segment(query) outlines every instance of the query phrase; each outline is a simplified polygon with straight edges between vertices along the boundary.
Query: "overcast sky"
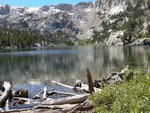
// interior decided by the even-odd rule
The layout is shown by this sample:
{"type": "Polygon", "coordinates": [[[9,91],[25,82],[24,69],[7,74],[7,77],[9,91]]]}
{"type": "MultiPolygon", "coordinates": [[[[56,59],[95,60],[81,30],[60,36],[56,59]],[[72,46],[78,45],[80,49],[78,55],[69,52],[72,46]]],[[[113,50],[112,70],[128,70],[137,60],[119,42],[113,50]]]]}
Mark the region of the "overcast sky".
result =
{"type": "Polygon", "coordinates": [[[6,4],[14,6],[28,6],[26,7],[33,6],[38,6],[49,5],[53,5],[62,3],[75,4],[80,2],[91,1],[96,1],[94,0],[0,0],[0,4],[6,4]]]}

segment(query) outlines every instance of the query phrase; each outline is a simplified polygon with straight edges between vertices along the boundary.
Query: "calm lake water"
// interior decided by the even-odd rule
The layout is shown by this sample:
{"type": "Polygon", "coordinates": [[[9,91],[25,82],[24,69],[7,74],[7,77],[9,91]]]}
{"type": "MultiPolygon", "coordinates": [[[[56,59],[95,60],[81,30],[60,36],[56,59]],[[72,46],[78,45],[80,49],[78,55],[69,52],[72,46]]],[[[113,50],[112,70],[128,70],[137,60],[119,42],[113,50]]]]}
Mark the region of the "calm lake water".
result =
{"type": "Polygon", "coordinates": [[[88,67],[92,74],[94,80],[95,79],[100,79],[108,74],[109,72],[114,71],[119,71],[123,68],[128,64],[132,66],[136,66],[147,69],[150,65],[150,46],[144,47],[126,47],[106,46],[81,46],[77,47],[54,47],[46,49],[36,49],[12,50],[2,51],[1,49],[0,56],[0,80],[5,80],[9,81],[14,85],[17,87],[21,86],[24,87],[24,85],[29,88],[34,85],[44,84],[45,82],[49,82],[49,80],[53,80],[62,81],[68,84],[69,84],[73,85],[75,80],[78,79],[83,80],[81,81],[86,82],[85,71],[86,67],[87,69],[88,67]]]}

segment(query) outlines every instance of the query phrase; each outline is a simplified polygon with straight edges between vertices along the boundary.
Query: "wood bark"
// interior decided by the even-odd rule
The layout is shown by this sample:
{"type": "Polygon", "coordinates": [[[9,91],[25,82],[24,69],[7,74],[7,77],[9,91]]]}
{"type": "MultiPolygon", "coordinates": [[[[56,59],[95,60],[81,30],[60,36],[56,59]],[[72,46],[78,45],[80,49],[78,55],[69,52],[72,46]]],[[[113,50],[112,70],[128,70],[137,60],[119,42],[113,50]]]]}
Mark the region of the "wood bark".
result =
{"type": "Polygon", "coordinates": [[[77,92],[86,93],[90,91],[87,90],[82,88],[69,86],[70,85],[63,84],[59,82],[55,81],[52,80],[51,82],[57,85],[71,89],[76,91],[77,92]]]}
{"type": "Polygon", "coordinates": [[[67,97],[57,99],[47,98],[45,101],[41,102],[41,105],[56,105],[69,104],[81,103],[85,101],[88,97],[88,94],[82,94],[78,95],[67,97]]]}
{"type": "Polygon", "coordinates": [[[88,88],[91,95],[94,91],[94,90],[92,82],[92,76],[89,70],[90,69],[86,69],[86,73],[88,85],[88,88]]]}
{"type": "MultiPolygon", "coordinates": [[[[9,100],[11,95],[11,84],[9,82],[5,81],[1,84],[1,89],[5,88],[4,89],[4,91],[2,90],[3,91],[0,97],[0,108],[5,107],[3,106],[7,106],[6,110],[7,108],[8,110],[8,106],[9,105],[5,105],[7,100],[9,100]],[[2,86],[2,84],[3,84],[3,85],[2,86]]],[[[8,104],[8,102],[6,103],[8,104]]]]}

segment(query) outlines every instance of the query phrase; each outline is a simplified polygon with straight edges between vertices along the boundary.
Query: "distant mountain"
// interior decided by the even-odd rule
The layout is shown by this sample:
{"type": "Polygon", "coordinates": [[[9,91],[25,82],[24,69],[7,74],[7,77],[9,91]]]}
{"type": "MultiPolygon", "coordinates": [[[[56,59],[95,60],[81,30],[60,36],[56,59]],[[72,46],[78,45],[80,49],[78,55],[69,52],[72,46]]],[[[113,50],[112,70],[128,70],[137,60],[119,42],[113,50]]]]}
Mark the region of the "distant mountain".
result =
{"type": "Polygon", "coordinates": [[[34,30],[38,30],[41,35],[45,35],[49,38],[55,38],[59,37],[57,32],[64,32],[68,39],[77,44],[81,42],[81,43],[105,43],[109,45],[115,45],[136,44],[135,40],[142,38],[149,40],[145,43],[141,43],[144,45],[149,44],[150,32],[150,0],[98,0],[95,2],[82,2],[74,5],[68,4],[48,5],[41,7],[17,7],[6,5],[0,5],[0,25],[6,27],[15,29],[19,29],[29,31],[34,30]],[[77,39],[83,39],[80,41],[74,41],[77,39]],[[85,38],[86,42],[83,41],[85,38]]]}

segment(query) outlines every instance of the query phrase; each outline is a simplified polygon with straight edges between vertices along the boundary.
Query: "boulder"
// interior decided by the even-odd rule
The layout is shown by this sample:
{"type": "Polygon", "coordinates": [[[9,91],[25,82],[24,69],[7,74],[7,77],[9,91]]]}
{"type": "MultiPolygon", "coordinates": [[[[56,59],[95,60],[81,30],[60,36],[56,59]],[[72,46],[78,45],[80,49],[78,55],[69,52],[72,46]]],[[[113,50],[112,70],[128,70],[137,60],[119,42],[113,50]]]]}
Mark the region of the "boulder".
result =
{"type": "Polygon", "coordinates": [[[123,82],[123,74],[119,72],[113,72],[109,73],[109,74],[106,79],[105,77],[103,80],[105,83],[112,84],[119,84],[123,82]]]}
{"type": "Polygon", "coordinates": [[[130,45],[139,45],[143,46],[146,45],[150,45],[150,38],[141,38],[136,40],[130,45]]]}
{"type": "Polygon", "coordinates": [[[0,7],[0,15],[8,15],[10,12],[10,7],[7,5],[3,5],[1,6],[0,7]]]}
{"type": "Polygon", "coordinates": [[[114,32],[110,34],[110,37],[109,37],[107,42],[105,43],[108,45],[123,45],[123,43],[120,37],[121,37],[125,34],[124,33],[123,31],[116,31],[118,32],[114,32]]]}

